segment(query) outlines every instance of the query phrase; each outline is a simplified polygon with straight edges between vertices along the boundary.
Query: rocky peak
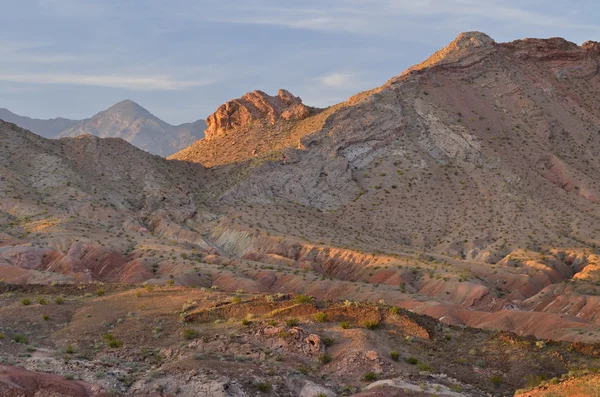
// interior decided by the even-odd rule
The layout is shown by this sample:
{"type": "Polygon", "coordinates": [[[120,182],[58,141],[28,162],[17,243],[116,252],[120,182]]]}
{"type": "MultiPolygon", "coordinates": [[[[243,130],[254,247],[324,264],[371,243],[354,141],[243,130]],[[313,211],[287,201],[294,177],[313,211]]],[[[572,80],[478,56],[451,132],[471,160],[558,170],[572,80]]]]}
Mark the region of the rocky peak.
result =
{"type": "Polygon", "coordinates": [[[529,38],[524,39],[502,44],[503,47],[510,49],[513,53],[521,58],[552,58],[561,57],[578,56],[583,54],[581,47],[574,43],[566,40],[563,38],[556,37],[547,39],[529,38]]]}
{"type": "Polygon", "coordinates": [[[440,65],[455,64],[459,65],[475,62],[486,56],[494,50],[496,43],[491,37],[481,32],[473,31],[460,33],[449,45],[438,51],[431,56],[425,61],[407,70],[407,72],[416,71],[440,65]]]}
{"type": "Polygon", "coordinates": [[[207,129],[205,133],[206,139],[209,140],[233,130],[246,126],[255,121],[262,120],[267,122],[273,124],[279,119],[288,120],[300,120],[310,116],[310,108],[304,105],[299,97],[294,96],[288,90],[280,89],[277,96],[271,96],[259,90],[246,94],[240,98],[227,102],[219,107],[216,112],[207,118],[207,129]]]}
{"type": "Polygon", "coordinates": [[[133,116],[151,116],[150,112],[132,100],[126,99],[112,106],[103,112],[101,113],[110,114],[117,113],[119,114],[133,116]]]}
{"type": "Polygon", "coordinates": [[[585,50],[588,51],[596,53],[600,53],[600,43],[596,41],[592,41],[591,40],[584,42],[581,47],[585,50]]]}

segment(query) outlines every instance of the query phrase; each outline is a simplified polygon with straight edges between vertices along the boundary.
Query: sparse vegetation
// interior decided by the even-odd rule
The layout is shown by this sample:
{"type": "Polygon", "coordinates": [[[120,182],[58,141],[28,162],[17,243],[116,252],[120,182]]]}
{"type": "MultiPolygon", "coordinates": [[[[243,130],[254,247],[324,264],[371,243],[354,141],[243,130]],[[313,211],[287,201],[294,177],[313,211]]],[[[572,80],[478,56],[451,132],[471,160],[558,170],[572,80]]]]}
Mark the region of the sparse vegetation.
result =
{"type": "Polygon", "coordinates": [[[379,329],[380,323],[377,321],[365,321],[364,324],[365,328],[369,329],[370,330],[376,330],[378,327],[379,329]]]}
{"type": "Polygon", "coordinates": [[[319,322],[326,322],[328,319],[328,317],[326,313],[322,312],[319,312],[314,315],[314,319],[319,322]]]}
{"type": "Polygon", "coordinates": [[[184,328],[182,332],[182,336],[184,340],[193,340],[198,338],[199,336],[199,332],[192,328],[184,328]]]}
{"type": "Polygon", "coordinates": [[[329,363],[332,361],[332,357],[328,354],[327,353],[323,353],[318,356],[320,363],[324,365],[329,363]]]}
{"type": "Polygon", "coordinates": [[[112,333],[109,332],[105,334],[104,333],[103,338],[107,346],[114,349],[122,347],[124,343],[122,340],[118,340],[114,337],[112,333]]]}

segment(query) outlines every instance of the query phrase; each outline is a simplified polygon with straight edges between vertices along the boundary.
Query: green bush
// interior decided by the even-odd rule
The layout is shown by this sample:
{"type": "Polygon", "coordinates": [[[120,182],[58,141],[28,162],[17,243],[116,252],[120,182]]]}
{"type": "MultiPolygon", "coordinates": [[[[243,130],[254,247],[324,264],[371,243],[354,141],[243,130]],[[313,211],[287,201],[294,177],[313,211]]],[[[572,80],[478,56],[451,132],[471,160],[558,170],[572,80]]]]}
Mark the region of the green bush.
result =
{"type": "Polygon", "coordinates": [[[368,382],[372,382],[376,380],[377,380],[378,377],[376,373],[374,372],[368,372],[363,375],[362,380],[368,382]]]}
{"type": "Polygon", "coordinates": [[[416,365],[418,363],[418,359],[414,357],[408,357],[407,359],[407,363],[412,365],[416,365]]]}
{"type": "Polygon", "coordinates": [[[101,288],[96,291],[97,296],[103,296],[105,293],[105,289],[103,288],[101,288]]]}
{"type": "Polygon", "coordinates": [[[47,303],[46,299],[41,296],[37,296],[36,298],[36,302],[41,305],[43,305],[47,304],[47,303]]]}
{"type": "Polygon", "coordinates": [[[109,332],[105,334],[104,333],[103,338],[107,346],[110,348],[119,348],[123,346],[124,342],[120,340],[118,340],[112,335],[113,334],[109,332]]]}
{"type": "Polygon", "coordinates": [[[491,375],[490,381],[497,387],[503,382],[503,378],[501,376],[497,375],[493,375],[492,377],[491,375]]]}
{"type": "Polygon", "coordinates": [[[297,318],[291,318],[286,320],[286,325],[290,327],[294,327],[299,325],[300,322],[299,321],[297,318]]]}
{"type": "Polygon", "coordinates": [[[400,312],[400,308],[394,306],[389,309],[390,313],[394,315],[398,315],[400,312]]]}
{"type": "Polygon", "coordinates": [[[323,364],[327,364],[332,361],[332,357],[328,354],[324,353],[320,355],[319,356],[319,361],[323,364]]]}
{"type": "Polygon", "coordinates": [[[399,359],[399,354],[396,350],[390,352],[390,358],[395,361],[398,361],[399,359]]]}
{"type": "Polygon", "coordinates": [[[379,326],[379,322],[377,321],[366,321],[364,324],[365,327],[370,330],[376,330],[379,326]]]}
{"type": "Polygon", "coordinates": [[[20,302],[22,305],[27,306],[31,304],[31,300],[27,298],[25,298],[20,301],[20,302]]]}
{"type": "Polygon", "coordinates": [[[257,390],[261,392],[269,392],[272,390],[272,386],[270,383],[266,382],[260,382],[256,384],[256,386],[257,390]]]}
{"type": "Polygon", "coordinates": [[[323,336],[321,339],[324,345],[328,347],[333,345],[335,343],[335,339],[331,337],[327,336],[323,336]]]}
{"type": "Polygon", "coordinates": [[[421,362],[417,364],[417,368],[421,371],[429,372],[433,372],[433,367],[428,364],[421,362]]]}
{"type": "MultiPolygon", "coordinates": [[[[199,336],[199,332],[191,328],[186,328],[182,330],[182,335],[185,340],[190,340],[197,339],[199,336]]],[[[243,320],[246,321],[248,320],[243,320]]]]}
{"type": "Polygon", "coordinates": [[[319,322],[326,322],[328,318],[327,314],[323,312],[319,312],[314,315],[314,319],[319,322]]]}
{"type": "Polygon", "coordinates": [[[296,295],[294,298],[295,302],[300,304],[305,303],[309,303],[313,301],[313,297],[306,295],[299,294],[301,295],[296,295]]]}
{"type": "Polygon", "coordinates": [[[16,343],[27,344],[27,340],[25,336],[20,334],[18,334],[13,336],[13,339],[16,343]]]}
{"type": "Polygon", "coordinates": [[[339,322],[341,323],[339,324],[342,329],[349,329],[351,327],[350,323],[346,321],[341,321],[343,322],[339,322]]]}
{"type": "Polygon", "coordinates": [[[63,297],[59,296],[54,299],[55,304],[64,304],[65,300],[63,297]]]}

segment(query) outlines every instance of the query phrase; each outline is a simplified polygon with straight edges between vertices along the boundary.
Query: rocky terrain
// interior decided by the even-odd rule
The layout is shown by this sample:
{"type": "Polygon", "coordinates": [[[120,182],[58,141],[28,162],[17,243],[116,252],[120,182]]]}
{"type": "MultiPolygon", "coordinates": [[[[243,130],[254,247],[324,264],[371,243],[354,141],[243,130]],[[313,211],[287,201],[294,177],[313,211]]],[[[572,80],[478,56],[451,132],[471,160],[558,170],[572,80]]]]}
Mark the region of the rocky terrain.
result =
{"type": "MultiPolygon", "coordinates": [[[[463,33],[447,47],[378,88],[355,95],[345,102],[326,109],[312,108],[284,89],[272,96],[258,90],[222,105],[207,120],[206,137],[165,159],[144,152],[121,139],[82,136],[48,140],[9,123],[0,123],[0,274],[5,284],[1,308],[5,339],[0,349],[5,364],[26,369],[9,376],[27,380],[39,373],[70,374],[69,379],[46,378],[36,384],[59,384],[57,393],[119,393],[129,395],[283,395],[309,397],[357,394],[361,396],[414,395],[478,396],[565,392],[596,375],[600,334],[600,252],[598,248],[600,122],[598,112],[600,49],[593,41],[579,46],[559,38],[498,43],[480,32],[463,33]],[[14,327],[11,319],[18,313],[26,319],[14,327]]],[[[126,101],[84,128],[109,130],[140,109],[126,101]]],[[[27,396],[41,387],[15,387],[0,378],[0,383],[27,396]]]]}
{"type": "Polygon", "coordinates": [[[88,134],[104,138],[121,138],[143,150],[165,157],[190,145],[204,136],[203,132],[206,127],[204,120],[173,126],[161,120],[136,103],[129,100],[125,100],[96,115],[89,119],[79,121],[60,118],[46,120],[34,119],[17,115],[5,109],[0,109],[0,119],[5,121],[14,123],[45,138],[73,137],[88,134]]]}

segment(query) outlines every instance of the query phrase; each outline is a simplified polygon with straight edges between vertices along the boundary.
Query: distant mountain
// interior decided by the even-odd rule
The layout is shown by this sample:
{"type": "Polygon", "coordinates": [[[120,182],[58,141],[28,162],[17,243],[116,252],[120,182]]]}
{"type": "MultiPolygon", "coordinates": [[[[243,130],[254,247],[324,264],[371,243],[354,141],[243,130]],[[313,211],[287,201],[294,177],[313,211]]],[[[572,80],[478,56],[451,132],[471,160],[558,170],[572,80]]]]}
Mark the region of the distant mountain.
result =
{"type": "Polygon", "coordinates": [[[82,120],[72,120],[61,118],[45,120],[26,117],[17,115],[6,109],[0,109],[0,119],[16,124],[46,138],[72,137],[87,134],[105,138],[106,137],[120,138],[148,152],[165,157],[187,147],[203,137],[206,124],[204,120],[198,120],[192,123],[187,123],[177,126],[170,125],[153,115],[138,104],[130,100],[124,100],[88,119],[82,120]]]}
{"type": "Polygon", "coordinates": [[[79,121],[62,118],[44,119],[36,119],[15,114],[4,108],[0,108],[0,119],[5,121],[14,123],[43,137],[48,138],[56,138],[60,132],[70,128],[79,123],[79,121]]]}

